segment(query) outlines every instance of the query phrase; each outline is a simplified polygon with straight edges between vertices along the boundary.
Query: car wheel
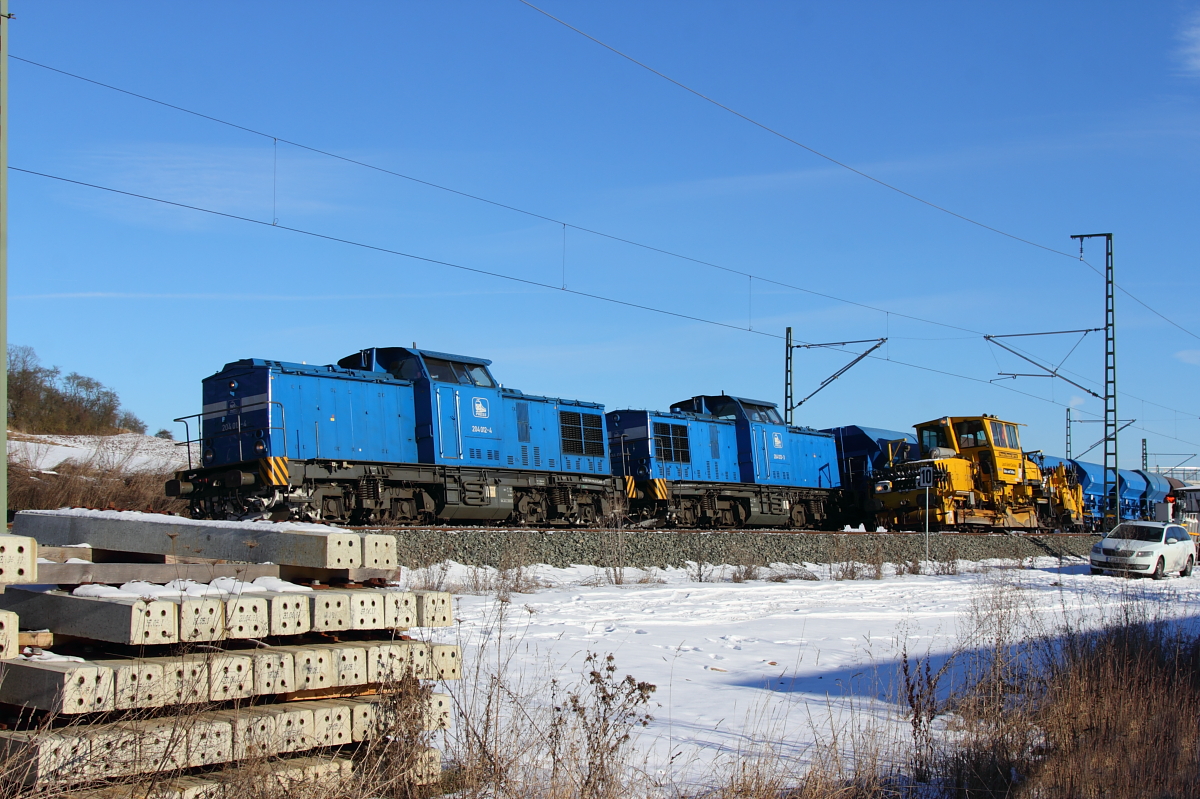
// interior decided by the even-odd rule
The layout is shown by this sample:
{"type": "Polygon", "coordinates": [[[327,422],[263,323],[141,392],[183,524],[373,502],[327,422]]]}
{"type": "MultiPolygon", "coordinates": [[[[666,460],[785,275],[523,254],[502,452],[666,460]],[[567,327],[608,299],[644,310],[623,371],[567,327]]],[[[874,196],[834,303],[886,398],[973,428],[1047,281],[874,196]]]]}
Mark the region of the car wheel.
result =
{"type": "Polygon", "coordinates": [[[1180,572],[1180,577],[1190,577],[1193,571],[1194,561],[1193,556],[1189,555],[1185,567],[1180,572]]]}
{"type": "Polygon", "coordinates": [[[1091,567],[1091,575],[1099,575],[1103,574],[1103,569],[1098,568],[1094,567],[1091,567]]]}
{"type": "Polygon", "coordinates": [[[1157,562],[1151,578],[1157,580],[1162,580],[1165,576],[1165,564],[1164,559],[1160,557],[1157,562]]]}

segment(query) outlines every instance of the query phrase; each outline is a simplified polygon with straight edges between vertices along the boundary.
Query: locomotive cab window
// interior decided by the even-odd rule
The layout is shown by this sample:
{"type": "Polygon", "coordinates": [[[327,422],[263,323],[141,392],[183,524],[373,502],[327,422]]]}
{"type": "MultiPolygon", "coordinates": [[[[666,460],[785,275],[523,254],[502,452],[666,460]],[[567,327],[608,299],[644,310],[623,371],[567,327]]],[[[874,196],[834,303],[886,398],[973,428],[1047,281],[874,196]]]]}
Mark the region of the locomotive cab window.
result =
{"type": "Polygon", "coordinates": [[[1017,430],[1014,425],[997,422],[991,422],[992,435],[995,446],[999,447],[1015,449],[1020,449],[1020,445],[1017,436],[1017,430]]]}
{"type": "Polygon", "coordinates": [[[723,396],[719,397],[711,398],[708,403],[711,414],[719,419],[728,420],[735,420],[739,417],[737,401],[723,396]]]}
{"type": "Polygon", "coordinates": [[[921,448],[924,453],[928,453],[935,448],[948,448],[945,431],[941,426],[922,428],[919,429],[921,448]]]}
{"type": "Polygon", "coordinates": [[[973,448],[987,445],[987,438],[983,422],[978,420],[969,420],[957,423],[954,427],[956,436],[958,441],[959,449],[973,448]]]}
{"type": "Polygon", "coordinates": [[[400,359],[393,359],[388,362],[381,362],[385,367],[387,372],[397,379],[408,380],[414,380],[421,376],[422,373],[419,361],[414,357],[407,357],[400,359]]]}
{"type": "Polygon", "coordinates": [[[484,365],[455,362],[426,356],[424,360],[431,380],[448,383],[455,383],[463,385],[475,385],[486,388],[492,388],[496,385],[484,365]]]}
{"type": "Polygon", "coordinates": [[[476,386],[486,388],[494,388],[495,385],[487,369],[483,365],[477,364],[466,364],[465,367],[469,375],[476,386]]]}
{"type": "Polygon", "coordinates": [[[750,420],[756,422],[776,424],[782,424],[782,420],[776,408],[769,406],[743,402],[743,406],[750,420]]]}

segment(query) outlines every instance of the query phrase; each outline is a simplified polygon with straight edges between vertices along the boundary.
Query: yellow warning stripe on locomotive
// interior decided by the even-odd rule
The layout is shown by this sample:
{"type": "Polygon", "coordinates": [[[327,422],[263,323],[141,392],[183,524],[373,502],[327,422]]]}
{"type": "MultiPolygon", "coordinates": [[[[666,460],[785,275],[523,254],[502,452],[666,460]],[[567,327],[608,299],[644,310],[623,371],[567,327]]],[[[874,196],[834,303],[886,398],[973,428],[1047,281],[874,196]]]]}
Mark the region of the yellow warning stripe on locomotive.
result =
{"type": "Polygon", "coordinates": [[[259,474],[261,482],[265,485],[280,486],[288,486],[289,478],[288,462],[286,457],[269,457],[259,459],[259,474]]]}
{"type": "Polygon", "coordinates": [[[669,491],[666,479],[659,478],[649,480],[651,493],[656,500],[665,500],[669,499],[669,491]]]}
{"type": "Polygon", "coordinates": [[[628,498],[632,499],[636,498],[638,494],[634,477],[628,475],[624,477],[626,494],[628,498]]]}

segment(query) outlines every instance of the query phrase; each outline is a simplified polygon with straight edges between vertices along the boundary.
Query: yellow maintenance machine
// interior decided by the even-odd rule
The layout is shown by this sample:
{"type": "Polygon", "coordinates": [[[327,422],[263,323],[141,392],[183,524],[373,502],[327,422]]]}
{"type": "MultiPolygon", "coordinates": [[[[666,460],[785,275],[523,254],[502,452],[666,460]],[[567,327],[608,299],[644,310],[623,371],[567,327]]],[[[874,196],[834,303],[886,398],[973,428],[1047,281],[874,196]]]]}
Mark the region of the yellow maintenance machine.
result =
{"type": "Polygon", "coordinates": [[[925,523],[925,481],[933,483],[929,490],[929,527],[933,530],[953,529],[963,531],[996,529],[1069,531],[1080,528],[1083,518],[1082,490],[1072,473],[1062,465],[1043,471],[1021,447],[1016,425],[986,414],[981,416],[945,417],[916,426],[921,459],[896,464],[881,471],[875,485],[876,522],[892,530],[921,530],[925,523]]]}

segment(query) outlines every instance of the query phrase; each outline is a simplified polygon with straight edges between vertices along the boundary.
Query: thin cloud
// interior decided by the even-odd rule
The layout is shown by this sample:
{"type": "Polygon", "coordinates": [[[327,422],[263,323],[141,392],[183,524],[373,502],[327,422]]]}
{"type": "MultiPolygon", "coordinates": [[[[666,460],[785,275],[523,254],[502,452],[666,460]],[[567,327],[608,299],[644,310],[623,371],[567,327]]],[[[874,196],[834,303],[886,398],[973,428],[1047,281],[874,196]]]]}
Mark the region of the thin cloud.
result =
{"type": "Polygon", "coordinates": [[[1175,357],[1179,360],[1192,365],[1200,365],[1200,350],[1183,350],[1175,353],[1175,357]]]}
{"type": "Polygon", "coordinates": [[[1195,12],[1189,16],[1179,34],[1180,44],[1177,54],[1185,74],[1200,77],[1200,12],[1195,12]]]}

